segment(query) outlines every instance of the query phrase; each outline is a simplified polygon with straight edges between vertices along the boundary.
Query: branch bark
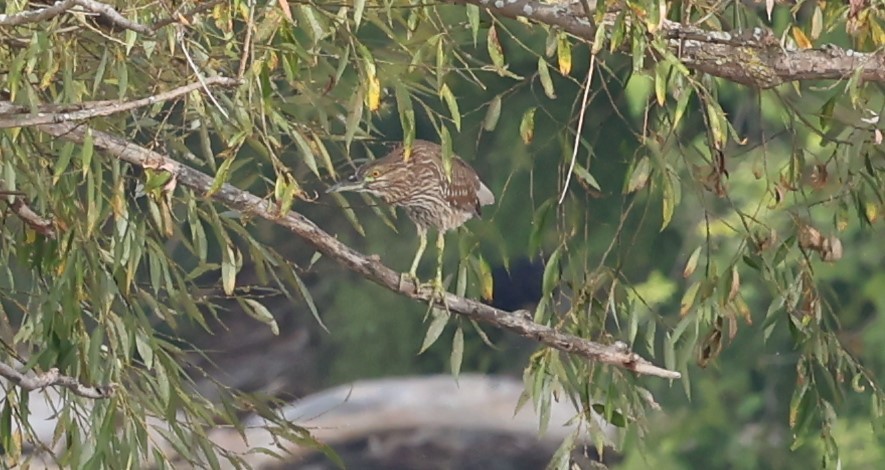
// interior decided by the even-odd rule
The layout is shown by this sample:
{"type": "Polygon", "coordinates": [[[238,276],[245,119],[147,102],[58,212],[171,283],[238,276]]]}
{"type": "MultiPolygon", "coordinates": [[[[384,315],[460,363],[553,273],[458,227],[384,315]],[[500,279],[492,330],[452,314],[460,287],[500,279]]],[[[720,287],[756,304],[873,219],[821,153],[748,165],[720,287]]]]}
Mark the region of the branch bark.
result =
{"type": "Polygon", "coordinates": [[[57,368],[53,368],[44,373],[39,373],[29,376],[23,374],[10,365],[0,362],[0,376],[4,377],[26,391],[41,389],[52,386],[58,386],[66,388],[70,390],[76,395],[87,398],[96,399],[105,399],[114,395],[118,385],[113,383],[99,386],[88,386],[84,385],[74,378],[66,375],[62,375],[57,368]]]}
{"type": "MultiPolygon", "coordinates": [[[[379,262],[352,249],[321,229],[309,219],[294,211],[278,215],[273,205],[259,197],[225,183],[216,193],[208,194],[213,182],[212,177],[155,152],[110,134],[71,123],[55,123],[36,126],[41,132],[77,143],[82,143],[87,132],[91,132],[94,146],[121,160],[139,167],[169,171],[178,184],[186,186],[202,197],[210,198],[240,212],[245,216],[262,218],[288,229],[320,252],[352,271],[400,295],[425,302],[432,300],[432,293],[420,289],[411,281],[401,282],[401,275],[379,262]]],[[[447,293],[443,299],[433,299],[440,306],[446,305],[450,311],[484,322],[534,340],[561,351],[603,363],[624,368],[640,374],[672,379],[680,379],[681,373],[656,366],[637,354],[614,345],[606,345],[561,332],[549,327],[535,323],[519,314],[500,310],[473,300],[447,293]]]]}
{"type": "Polygon", "coordinates": [[[0,26],[16,26],[26,24],[39,22],[53,18],[64,13],[76,5],[76,0],[65,0],[56,2],[51,6],[39,9],[22,12],[10,15],[0,15],[0,26]]]}
{"type": "Polygon", "coordinates": [[[112,102],[104,101],[91,103],[87,102],[78,104],[76,110],[59,112],[54,110],[58,105],[50,105],[38,106],[38,113],[27,112],[26,108],[7,102],[0,102],[0,129],[33,126],[43,124],[76,121],[97,117],[106,116],[170,100],[210,85],[215,86],[230,87],[238,85],[239,81],[235,79],[221,76],[206,77],[200,82],[196,82],[186,85],[158,94],[135,100],[123,102],[112,102]]]}
{"type": "Polygon", "coordinates": [[[131,30],[148,35],[153,35],[153,28],[129,20],[121,14],[111,5],[94,0],[66,0],[57,1],[51,6],[39,9],[17,13],[12,15],[0,15],[0,26],[15,26],[44,21],[67,12],[77,5],[98,16],[99,20],[108,25],[131,30]]]}
{"type": "MultiPolygon", "coordinates": [[[[885,82],[885,51],[881,50],[874,53],[864,53],[832,46],[818,49],[788,49],[782,46],[769,30],[758,28],[749,31],[731,32],[709,30],[664,19],[658,33],[665,38],[670,49],[687,67],[735,82],[760,88],[770,88],[789,81],[830,79],[839,80],[850,78],[856,73],[865,81],[885,82]]],[[[598,27],[587,17],[580,4],[546,3],[536,0],[442,0],[449,3],[476,5],[498,15],[513,18],[521,17],[543,24],[557,27],[579,38],[593,42],[598,27]]],[[[606,13],[603,26],[612,25],[616,17],[615,13],[606,13]]]]}
{"type": "Polygon", "coordinates": [[[4,200],[9,206],[10,210],[18,216],[23,222],[42,235],[49,238],[56,238],[56,233],[55,225],[51,219],[47,219],[31,209],[24,199],[24,194],[19,194],[8,189],[4,181],[0,178],[0,197],[14,197],[13,201],[4,200]]]}

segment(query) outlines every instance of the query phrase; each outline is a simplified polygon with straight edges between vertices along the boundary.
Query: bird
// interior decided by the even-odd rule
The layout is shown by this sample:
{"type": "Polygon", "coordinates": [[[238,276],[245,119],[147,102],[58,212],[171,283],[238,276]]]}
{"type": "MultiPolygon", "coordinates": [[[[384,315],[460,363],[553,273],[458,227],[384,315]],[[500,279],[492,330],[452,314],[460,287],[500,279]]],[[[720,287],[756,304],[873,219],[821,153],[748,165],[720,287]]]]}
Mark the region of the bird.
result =
{"type": "Polygon", "coordinates": [[[444,233],[459,227],[472,218],[481,216],[483,206],[494,204],[495,196],[481,180],[473,168],[456,155],[451,156],[450,174],[445,171],[443,159],[443,148],[438,144],[423,140],[415,140],[407,153],[405,144],[399,144],[384,157],[370,161],[358,168],[356,172],[345,180],[327,189],[326,193],[355,192],[367,193],[378,198],[386,204],[401,207],[416,226],[419,239],[418,248],[408,274],[418,285],[417,270],[421,258],[426,248],[428,228],[437,229],[437,270],[433,285],[435,293],[442,289],[442,256],[445,244],[444,233]]]}

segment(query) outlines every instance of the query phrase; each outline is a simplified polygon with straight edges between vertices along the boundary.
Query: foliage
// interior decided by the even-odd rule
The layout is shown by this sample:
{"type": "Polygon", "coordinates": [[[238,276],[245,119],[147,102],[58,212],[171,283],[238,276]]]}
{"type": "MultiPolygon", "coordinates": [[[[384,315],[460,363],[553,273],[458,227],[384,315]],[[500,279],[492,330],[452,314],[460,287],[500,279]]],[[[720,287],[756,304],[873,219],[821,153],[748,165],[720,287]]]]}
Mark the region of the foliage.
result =
{"type": "MultiPolygon", "coordinates": [[[[385,226],[407,228],[369,200],[316,197],[326,183],[346,176],[355,160],[381,155],[391,140],[434,139],[472,163],[499,198],[497,204],[446,257],[452,290],[478,298],[487,287],[489,266],[507,266],[520,258],[543,259],[542,297],[530,313],[535,322],[606,344],[621,340],[642,355],[683,374],[675,394],[659,381],[540,347],[523,365],[527,403],[545,415],[553,398],[572,400],[581,412],[576,418],[592,430],[594,411],[622,429],[622,444],[637,441],[677,463],[697,463],[724,449],[722,467],[747,456],[740,451],[777,434],[783,442],[750,466],[780,466],[802,448],[804,462],[848,461],[838,447],[865,440],[846,431],[865,417],[881,437],[885,397],[873,371],[882,371],[882,351],[852,346],[854,341],[875,347],[883,334],[882,216],[885,194],[881,115],[885,101],[880,85],[853,76],[836,82],[796,81],[764,91],[733,83],[685,65],[659,28],[663,18],[716,30],[770,26],[788,49],[832,43],[868,52],[883,46],[882,5],[874,2],[864,8],[833,2],[799,2],[794,6],[737,2],[631,2],[591,41],[578,40],[554,26],[504,19],[474,5],[398,0],[375,2],[232,2],[172,5],[145,1],[119,3],[121,13],[136,24],[157,26],[145,34],[80,9],[0,30],[3,99],[29,110],[61,109],[63,113],[158,95],[209,77],[235,77],[243,81],[233,90],[205,85],[178,98],[88,120],[85,126],[127,138],[215,176],[215,192],[226,182],[265,198],[281,215],[293,208],[394,266],[405,266],[411,232],[395,234],[385,226]],[[652,395],[661,401],[673,424],[656,423],[652,395]],[[671,441],[693,433],[689,445],[671,441]]],[[[281,230],[264,227],[177,184],[165,168],[136,168],[92,147],[51,137],[37,126],[9,126],[0,133],[0,190],[23,192],[29,208],[52,219],[58,236],[48,238],[7,210],[0,238],[0,324],[3,361],[43,372],[53,367],[88,384],[120,383],[118,394],[93,402],[66,392],[51,446],[60,465],[122,468],[134,462],[185,460],[215,467],[240,457],[212,444],[204,429],[213,424],[237,425],[246,409],[275,420],[281,438],[309,444],[308,432],[276,418],[271,405],[238,390],[226,390],[217,404],[197,395],[182,364],[190,347],[183,332],[211,327],[229,310],[243,311],[273,330],[283,313],[269,308],[253,288],[262,286],[300,306],[302,315],[322,321],[329,306],[327,351],[346,351],[349,361],[331,368],[343,378],[361,374],[361,361],[376,363],[369,374],[439,369],[447,362],[490,371],[514,366],[487,359],[503,353],[483,348],[478,330],[462,319],[439,336],[448,344],[430,348],[427,362],[411,365],[434,316],[419,326],[424,307],[403,307],[402,325],[372,328],[371,309],[396,303],[340,280],[340,271],[323,270],[330,279],[305,282],[324,262],[281,230]],[[245,267],[255,271],[254,286],[239,277],[245,267]]],[[[30,442],[27,394],[8,386],[0,419],[0,443],[10,459],[20,459],[21,441],[30,442]]],[[[27,10],[27,1],[6,2],[7,16],[27,10]]],[[[3,196],[7,206],[22,195],[3,196]]]]}

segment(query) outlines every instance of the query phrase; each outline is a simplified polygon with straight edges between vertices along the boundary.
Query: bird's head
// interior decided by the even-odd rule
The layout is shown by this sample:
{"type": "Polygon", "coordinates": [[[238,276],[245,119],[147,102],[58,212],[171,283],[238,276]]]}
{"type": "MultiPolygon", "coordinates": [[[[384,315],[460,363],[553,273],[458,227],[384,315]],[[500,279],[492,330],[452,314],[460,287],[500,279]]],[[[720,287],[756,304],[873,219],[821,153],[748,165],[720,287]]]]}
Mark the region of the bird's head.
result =
{"type": "Polygon", "coordinates": [[[392,193],[396,192],[396,186],[405,182],[408,178],[401,174],[404,170],[402,162],[397,162],[390,159],[379,159],[367,163],[361,167],[351,176],[326,190],[327,193],[344,192],[365,192],[386,200],[392,193]]]}

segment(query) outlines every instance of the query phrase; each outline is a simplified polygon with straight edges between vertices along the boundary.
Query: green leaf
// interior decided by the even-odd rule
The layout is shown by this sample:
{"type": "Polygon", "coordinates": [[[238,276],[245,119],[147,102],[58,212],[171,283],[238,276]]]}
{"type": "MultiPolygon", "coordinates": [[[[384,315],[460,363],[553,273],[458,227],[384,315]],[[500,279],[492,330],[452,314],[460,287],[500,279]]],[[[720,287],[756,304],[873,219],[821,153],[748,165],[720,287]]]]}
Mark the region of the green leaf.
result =
{"type": "Polygon", "coordinates": [[[247,298],[241,299],[242,300],[244,308],[247,314],[270,327],[272,332],[275,336],[279,336],[279,327],[274,317],[268,309],[261,303],[253,299],[247,298]]]}
{"type": "Polygon", "coordinates": [[[354,31],[358,30],[360,26],[366,4],[366,0],[354,0],[354,9],[353,13],[354,23],[354,31]]]}
{"type": "Polygon", "coordinates": [[[676,207],[680,201],[680,187],[677,175],[668,167],[663,176],[662,220],[661,231],[665,229],[671,222],[676,207]]]}
{"type": "Polygon", "coordinates": [[[562,251],[562,245],[556,248],[548,259],[544,271],[543,276],[542,291],[545,296],[550,295],[559,282],[560,274],[559,263],[562,251]]]}
{"type": "Polygon", "coordinates": [[[601,187],[593,175],[585,168],[579,163],[576,163],[574,167],[574,174],[583,182],[587,185],[601,192],[601,187]]]}
{"type": "Polygon", "coordinates": [[[819,112],[819,122],[822,132],[826,132],[830,130],[832,122],[836,101],[842,95],[838,94],[835,94],[823,104],[819,112]]]}
{"type": "Polygon", "coordinates": [[[487,49],[490,57],[495,67],[499,71],[499,75],[505,69],[505,63],[502,46],[499,40],[496,28],[493,24],[489,29],[487,36],[487,49]]]}
{"type": "Polygon", "coordinates": [[[533,227],[529,239],[529,253],[537,253],[544,235],[551,210],[553,206],[554,199],[548,199],[537,208],[533,216],[532,221],[533,227]]]}
{"type": "Polygon", "coordinates": [[[665,61],[659,61],[655,68],[655,93],[657,102],[659,106],[663,107],[666,101],[666,91],[668,75],[669,75],[670,65],[665,61]]]}
{"type": "Polygon", "coordinates": [[[101,86],[107,66],[108,57],[110,53],[111,48],[104,48],[102,56],[94,73],[93,81],[92,94],[97,96],[100,85],[101,86]]]}
{"type": "Polygon", "coordinates": [[[457,380],[461,369],[464,349],[464,337],[462,328],[459,326],[455,331],[452,344],[452,349],[450,357],[451,367],[452,373],[456,380],[457,380]]]}
{"type": "Polygon", "coordinates": [[[207,196],[210,197],[217,193],[223,185],[227,182],[230,175],[231,167],[235,159],[232,157],[225,158],[219,168],[207,193],[207,196]]]}
{"type": "Polygon", "coordinates": [[[152,369],[154,362],[154,351],[149,338],[145,334],[144,332],[139,330],[135,335],[135,340],[136,349],[147,369],[152,369]]]}
{"type": "Polygon", "coordinates": [[[403,141],[405,146],[409,149],[414,141],[415,135],[415,116],[411,100],[409,93],[403,84],[397,82],[396,89],[396,98],[398,111],[403,132],[403,141]]]}
{"type": "Polygon", "coordinates": [[[569,470],[571,468],[571,456],[576,444],[576,440],[580,431],[576,430],[568,435],[559,446],[552,457],[545,470],[569,470]]]}
{"type": "Polygon", "coordinates": [[[87,128],[84,138],[81,151],[81,159],[82,171],[84,178],[90,170],[94,151],[93,137],[91,128],[87,128]]]}
{"type": "Polygon", "coordinates": [[[348,108],[349,109],[345,123],[345,144],[348,151],[356,133],[359,129],[360,121],[361,123],[364,107],[364,99],[362,90],[360,87],[352,96],[348,108]]]}
{"type": "Polygon", "coordinates": [[[639,161],[633,169],[630,175],[625,193],[628,194],[639,190],[645,187],[648,181],[650,175],[651,169],[649,158],[646,156],[639,160],[639,161]]]}
{"type": "Polygon", "coordinates": [[[624,415],[615,410],[613,406],[606,406],[600,403],[597,403],[592,405],[593,410],[604,417],[608,422],[617,427],[624,428],[628,424],[624,415]]]}
{"type": "Polygon", "coordinates": [[[710,99],[706,100],[706,109],[708,120],[708,124],[713,140],[714,147],[719,150],[723,149],[727,136],[728,123],[723,110],[721,108],[718,103],[710,99]]]}
{"type": "Polygon", "coordinates": [[[524,143],[527,145],[532,142],[534,135],[534,119],[537,108],[535,107],[530,107],[523,115],[520,125],[520,134],[524,143]]]}
{"type": "Polygon", "coordinates": [[[236,276],[237,272],[236,257],[233,249],[230,245],[226,245],[223,254],[221,267],[223,291],[228,295],[233,295],[236,284],[236,276]]]}
{"type": "Polygon", "coordinates": [[[449,319],[450,315],[447,311],[433,307],[431,310],[433,317],[426,333],[421,347],[418,354],[421,354],[433,345],[440,336],[446,325],[449,319]]]}
{"type": "Polygon", "coordinates": [[[465,5],[466,13],[470,27],[474,46],[476,46],[478,39],[478,34],[480,23],[480,10],[478,6],[471,4],[465,5]]]}
{"type": "Polygon", "coordinates": [[[309,290],[300,277],[290,268],[289,273],[291,274],[302,297],[305,301],[314,318],[323,330],[329,333],[329,330],[322,320],[319,313],[312,296],[309,290]]]}
{"type": "Polygon", "coordinates": [[[593,43],[591,49],[591,54],[595,56],[601,51],[604,46],[606,37],[607,28],[601,27],[597,27],[594,37],[593,43]]]}
{"type": "Polygon", "coordinates": [[[542,57],[538,57],[538,70],[541,83],[545,93],[547,97],[551,99],[555,99],[556,97],[554,86],[549,72],[546,60],[542,57]]]}
{"type": "Polygon", "coordinates": [[[691,88],[686,87],[682,87],[679,92],[675,109],[673,115],[673,122],[672,127],[676,130],[685,114],[689,100],[693,93],[691,88]]]}
{"type": "Polygon", "coordinates": [[[691,276],[695,272],[701,251],[702,247],[698,246],[692,253],[687,261],[683,271],[683,278],[687,278],[691,276]]]}
{"type": "Polygon", "coordinates": [[[457,130],[460,131],[461,127],[461,116],[457,102],[453,94],[447,84],[443,84],[440,93],[441,97],[443,98],[447,105],[454,123],[457,130]]]}
{"type": "Polygon", "coordinates": [[[496,95],[492,100],[487,110],[483,123],[483,129],[487,131],[493,131],[495,128],[500,117],[502,102],[501,95],[496,95]]]}
{"type": "Polygon", "coordinates": [[[74,142],[65,142],[62,146],[53,169],[53,178],[52,183],[56,184],[67,169],[69,165],[74,152],[75,146],[74,142]]]}
{"type": "Polygon", "coordinates": [[[293,128],[291,131],[292,136],[296,142],[299,149],[302,159],[314,175],[320,176],[314,153],[312,148],[302,134],[293,128]]]}

